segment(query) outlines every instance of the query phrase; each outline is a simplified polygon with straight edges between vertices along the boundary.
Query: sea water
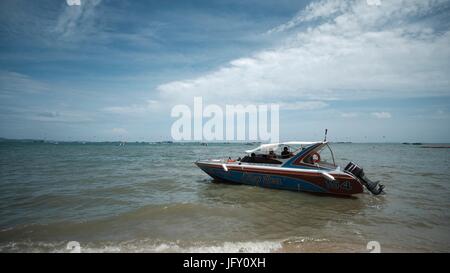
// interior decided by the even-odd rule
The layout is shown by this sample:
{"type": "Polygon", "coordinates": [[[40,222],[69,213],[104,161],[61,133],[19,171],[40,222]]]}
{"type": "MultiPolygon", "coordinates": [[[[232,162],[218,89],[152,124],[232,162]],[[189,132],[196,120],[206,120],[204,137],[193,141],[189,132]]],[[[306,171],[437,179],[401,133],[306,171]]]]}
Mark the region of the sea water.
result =
{"type": "Polygon", "coordinates": [[[83,252],[345,252],[368,252],[367,244],[372,241],[379,243],[382,252],[396,251],[409,252],[450,252],[450,149],[431,149],[416,145],[388,144],[331,144],[337,161],[343,168],[350,160],[363,167],[367,176],[373,180],[380,180],[385,186],[386,195],[375,196],[368,193],[360,194],[353,198],[342,198],[232,184],[217,183],[193,164],[198,159],[238,157],[255,146],[240,144],[168,144],[128,143],[121,145],[114,143],[41,143],[1,142],[0,147],[0,252],[68,252],[67,243],[75,241],[83,252]]]}

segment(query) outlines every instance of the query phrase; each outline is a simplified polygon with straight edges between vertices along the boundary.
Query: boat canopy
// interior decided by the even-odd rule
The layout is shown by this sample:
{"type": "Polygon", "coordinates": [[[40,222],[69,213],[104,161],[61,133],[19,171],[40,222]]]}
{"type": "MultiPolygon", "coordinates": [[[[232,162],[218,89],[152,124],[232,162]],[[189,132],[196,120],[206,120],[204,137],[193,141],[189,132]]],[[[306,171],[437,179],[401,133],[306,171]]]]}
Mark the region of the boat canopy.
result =
{"type": "Polygon", "coordinates": [[[252,153],[257,152],[264,153],[268,153],[271,151],[276,152],[280,150],[284,147],[297,146],[304,147],[319,143],[322,143],[322,141],[309,142],[299,141],[288,141],[290,142],[272,143],[268,144],[264,144],[254,149],[250,150],[246,150],[245,152],[249,154],[252,153]]]}

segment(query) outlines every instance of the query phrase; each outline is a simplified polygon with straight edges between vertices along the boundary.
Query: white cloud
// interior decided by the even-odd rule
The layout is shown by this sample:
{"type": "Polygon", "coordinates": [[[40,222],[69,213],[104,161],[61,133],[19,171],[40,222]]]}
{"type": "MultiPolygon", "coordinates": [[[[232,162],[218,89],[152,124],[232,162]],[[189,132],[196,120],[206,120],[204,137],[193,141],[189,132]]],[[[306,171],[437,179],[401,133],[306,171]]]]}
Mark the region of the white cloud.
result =
{"type": "Polygon", "coordinates": [[[85,0],[82,4],[78,4],[79,0],[71,0],[70,3],[74,5],[70,5],[68,0],[68,5],[66,5],[64,11],[60,15],[54,28],[54,32],[60,37],[58,38],[69,41],[80,40],[85,38],[91,34],[95,33],[97,29],[96,22],[96,16],[95,9],[101,2],[101,0],[85,0]]]}
{"type": "Polygon", "coordinates": [[[111,133],[115,134],[116,135],[124,135],[128,134],[128,131],[126,129],[122,128],[113,128],[112,130],[111,128],[111,133]]]}
{"type": "Polygon", "coordinates": [[[77,6],[81,5],[81,0],[66,0],[66,3],[70,6],[76,5],[77,6]]]}
{"type": "Polygon", "coordinates": [[[366,3],[371,6],[380,6],[381,4],[381,0],[366,0],[366,3]]]}
{"type": "Polygon", "coordinates": [[[287,22],[268,31],[269,35],[270,33],[286,31],[295,27],[304,22],[328,17],[337,13],[341,13],[348,9],[351,4],[351,1],[333,0],[326,1],[319,1],[313,2],[300,12],[294,18],[287,22]]]}
{"type": "Polygon", "coordinates": [[[0,94],[7,96],[13,96],[19,94],[28,93],[28,94],[44,92],[50,90],[49,86],[45,82],[38,81],[27,75],[15,72],[9,71],[0,71],[0,94]]]}
{"type": "Polygon", "coordinates": [[[133,104],[134,105],[126,106],[116,106],[106,107],[102,109],[105,113],[106,112],[117,114],[141,114],[146,112],[147,110],[147,108],[146,107],[141,105],[133,104]]]}
{"type": "Polygon", "coordinates": [[[320,109],[324,108],[328,106],[328,104],[322,101],[305,101],[303,102],[284,102],[278,103],[280,108],[280,110],[313,110],[320,109]]]}
{"type": "Polygon", "coordinates": [[[29,120],[45,122],[68,123],[80,123],[93,122],[94,118],[88,113],[80,111],[72,111],[68,110],[62,111],[41,111],[37,112],[32,110],[24,110],[23,114],[19,114],[20,117],[24,117],[29,120]]]}
{"type": "Polygon", "coordinates": [[[101,110],[108,113],[110,113],[124,115],[135,115],[139,116],[144,115],[148,113],[158,111],[160,108],[159,102],[155,100],[148,100],[147,99],[146,104],[134,104],[127,106],[115,106],[105,107],[101,110]]]}
{"type": "Polygon", "coordinates": [[[410,17],[426,15],[441,7],[443,1],[432,1],[416,0],[407,2],[396,0],[383,2],[381,6],[370,6],[364,1],[343,1],[331,0],[327,1],[314,2],[286,25],[278,27],[277,31],[292,29],[304,22],[317,21],[315,26],[289,34],[288,38],[280,45],[275,48],[258,52],[249,57],[233,60],[227,65],[200,76],[189,79],[174,81],[159,85],[156,90],[160,92],[161,99],[175,103],[191,102],[194,96],[202,96],[207,103],[246,103],[269,102],[312,101],[363,99],[378,97],[437,95],[449,94],[450,56],[450,31],[437,31],[424,23],[417,22],[411,23],[410,17]]]}
{"type": "Polygon", "coordinates": [[[371,115],[379,119],[390,119],[392,117],[391,113],[387,112],[375,112],[371,113],[371,115]]]}
{"type": "Polygon", "coordinates": [[[351,112],[347,113],[341,113],[341,117],[346,118],[354,118],[359,116],[359,114],[354,112],[351,112]]]}

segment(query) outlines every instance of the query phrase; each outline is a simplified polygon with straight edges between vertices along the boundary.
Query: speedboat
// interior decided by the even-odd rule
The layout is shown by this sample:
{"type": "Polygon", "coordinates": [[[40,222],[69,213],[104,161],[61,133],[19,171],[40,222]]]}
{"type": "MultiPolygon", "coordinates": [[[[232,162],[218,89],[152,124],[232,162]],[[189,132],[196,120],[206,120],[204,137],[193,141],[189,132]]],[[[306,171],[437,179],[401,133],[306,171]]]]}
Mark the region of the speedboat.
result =
{"type": "Polygon", "coordinates": [[[377,182],[372,181],[366,177],[362,168],[350,161],[344,169],[336,165],[333,152],[326,138],[324,141],[308,142],[293,141],[280,143],[264,144],[253,150],[247,150],[245,157],[234,160],[230,158],[226,159],[217,159],[199,160],[194,163],[213,179],[220,181],[279,189],[346,196],[363,193],[365,188],[375,195],[383,193],[384,186],[377,182]]]}

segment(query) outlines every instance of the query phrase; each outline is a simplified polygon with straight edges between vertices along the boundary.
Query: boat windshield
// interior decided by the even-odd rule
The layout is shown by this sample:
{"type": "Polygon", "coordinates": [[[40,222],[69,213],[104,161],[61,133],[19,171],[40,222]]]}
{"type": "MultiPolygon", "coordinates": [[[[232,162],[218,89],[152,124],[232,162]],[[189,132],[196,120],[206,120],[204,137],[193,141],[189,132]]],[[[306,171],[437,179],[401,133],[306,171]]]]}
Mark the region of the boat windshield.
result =
{"type": "Polygon", "coordinates": [[[264,144],[255,149],[246,151],[248,154],[263,155],[272,155],[278,158],[288,158],[296,154],[306,148],[316,143],[309,142],[300,143],[290,142],[285,143],[264,144]]]}
{"type": "Polygon", "coordinates": [[[309,154],[308,156],[303,159],[303,163],[314,165],[318,167],[330,168],[334,168],[337,166],[336,165],[333,152],[331,148],[327,142],[326,144],[319,147],[314,151],[309,154]]]}

